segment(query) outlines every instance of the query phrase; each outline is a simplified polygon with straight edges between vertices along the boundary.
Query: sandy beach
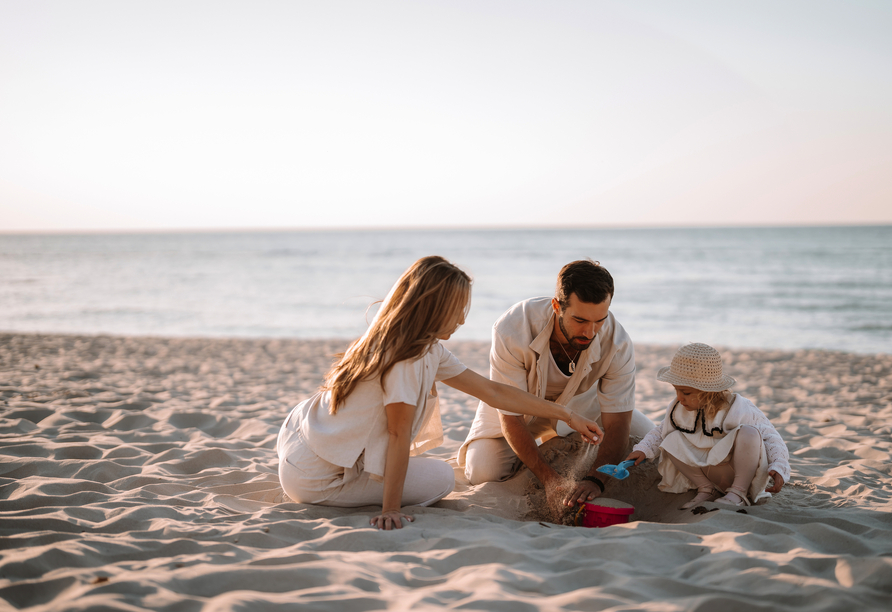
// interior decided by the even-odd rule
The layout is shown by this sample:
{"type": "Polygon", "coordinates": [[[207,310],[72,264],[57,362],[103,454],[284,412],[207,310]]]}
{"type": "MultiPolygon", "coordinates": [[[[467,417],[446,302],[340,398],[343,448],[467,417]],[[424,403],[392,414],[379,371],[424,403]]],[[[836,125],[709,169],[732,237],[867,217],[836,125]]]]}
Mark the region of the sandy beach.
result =
{"type": "MultiPolygon", "coordinates": [[[[608,486],[607,496],[634,504],[636,513],[630,523],[596,530],[564,525],[541,504],[542,496],[526,470],[508,482],[471,487],[458,470],[456,491],[432,508],[408,508],[416,522],[397,532],[378,532],[367,525],[375,508],[340,510],[293,503],[279,488],[274,442],[287,411],[317,387],[334,353],[346,345],[341,341],[178,339],[174,338],[0,334],[0,608],[35,611],[92,610],[148,610],[191,611],[441,609],[533,611],[560,610],[889,610],[892,595],[892,355],[809,351],[762,351],[721,348],[727,371],[739,381],[735,390],[754,400],[770,417],[791,450],[792,481],[767,503],[741,512],[707,503],[700,513],[677,510],[686,497],[659,493],[652,465],[608,486]]],[[[654,420],[661,419],[671,388],[655,381],[656,368],[668,364],[676,347],[638,345],[637,405],[654,420]]],[[[429,454],[452,461],[470,426],[476,401],[441,386],[445,444],[429,454]]],[[[447,345],[466,365],[486,374],[489,343],[456,342],[447,345]]],[[[553,442],[550,449],[556,458],[566,457],[568,446],[553,442]]]]}

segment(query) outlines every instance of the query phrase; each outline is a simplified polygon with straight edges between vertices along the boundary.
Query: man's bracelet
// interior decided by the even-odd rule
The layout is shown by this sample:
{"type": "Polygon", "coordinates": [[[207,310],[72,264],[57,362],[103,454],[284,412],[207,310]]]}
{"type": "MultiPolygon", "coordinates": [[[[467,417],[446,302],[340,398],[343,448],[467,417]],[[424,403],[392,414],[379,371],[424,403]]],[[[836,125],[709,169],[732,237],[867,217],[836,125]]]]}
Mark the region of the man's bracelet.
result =
{"type": "Polygon", "coordinates": [[[599,487],[601,493],[605,492],[605,486],[603,482],[599,478],[592,476],[586,476],[581,479],[583,480],[592,482],[599,487]]]}

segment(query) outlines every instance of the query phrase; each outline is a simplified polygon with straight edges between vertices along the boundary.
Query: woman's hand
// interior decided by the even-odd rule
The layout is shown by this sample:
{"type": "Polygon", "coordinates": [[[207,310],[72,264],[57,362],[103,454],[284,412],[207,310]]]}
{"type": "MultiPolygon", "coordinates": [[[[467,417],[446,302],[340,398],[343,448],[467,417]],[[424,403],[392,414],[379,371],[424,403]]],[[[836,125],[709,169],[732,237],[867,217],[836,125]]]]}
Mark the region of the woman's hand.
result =
{"type": "Polygon", "coordinates": [[[405,520],[409,522],[415,521],[412,516],[404,514],[397,510],[392,510],[390,511],[382,512],[381,514],[374,517],[370,520],[370,524],[381,530],[402,529],[402,524],[401,520],[405,520]]]}
{"type": "Polygon", "coordinates": [[[603,432],[596,422],[587,419],[573,412],[567,423],[570,427],[581,434],[584,440],[596,445],[600,443],[603,439],[603,432]]]}
{"type": "Polygon", "coordinates": [[[634,460],[636,466],[640,464],[646,457],[645,453],[641,451],[634,451],[630,453],[626,459],[626,461],[630,460],[634,460]]]}
{"type": "Polygon", "coordinates": [[[779,475],[776,471],[772,470],[768,472],[773,480],[773,484],[769,487],[766,487],[765,491],[771,493],[776,493],[780,492],[785,483],[783,477],[779,475]]]}

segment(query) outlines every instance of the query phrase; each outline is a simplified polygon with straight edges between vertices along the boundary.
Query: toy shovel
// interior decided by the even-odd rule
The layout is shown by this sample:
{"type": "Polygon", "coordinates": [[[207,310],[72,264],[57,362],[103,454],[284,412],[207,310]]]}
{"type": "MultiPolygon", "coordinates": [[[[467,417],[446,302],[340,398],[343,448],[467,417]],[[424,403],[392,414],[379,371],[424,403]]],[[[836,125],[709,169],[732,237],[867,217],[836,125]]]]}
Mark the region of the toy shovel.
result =
{"type": "Polygon", "coordinates": [[[627,478],[629,474],[628,468],[634,466],[635,462],[634,460],[626,460],[617,465],[606,464],[599,467],[596,471],[606,474],[620,480],[627,478]]]}

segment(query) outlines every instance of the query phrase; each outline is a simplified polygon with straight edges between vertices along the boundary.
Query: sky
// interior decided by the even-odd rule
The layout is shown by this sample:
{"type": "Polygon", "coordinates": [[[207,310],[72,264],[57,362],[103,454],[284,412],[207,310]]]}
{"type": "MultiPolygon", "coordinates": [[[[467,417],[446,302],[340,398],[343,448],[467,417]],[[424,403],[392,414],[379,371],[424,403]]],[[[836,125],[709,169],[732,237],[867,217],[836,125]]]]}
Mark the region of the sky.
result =
{"type": "Polygon", "coordinates": [[[0,0],[0,231],[86,231],[259,228],[717,226],[721,225],[892,224],[892,3],[885,1],[526,1],[522,0],[378,1],[82,1],[0,0]]]}

